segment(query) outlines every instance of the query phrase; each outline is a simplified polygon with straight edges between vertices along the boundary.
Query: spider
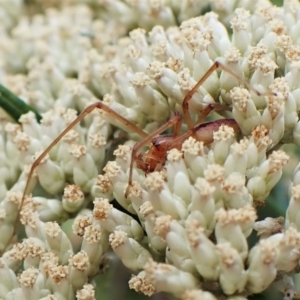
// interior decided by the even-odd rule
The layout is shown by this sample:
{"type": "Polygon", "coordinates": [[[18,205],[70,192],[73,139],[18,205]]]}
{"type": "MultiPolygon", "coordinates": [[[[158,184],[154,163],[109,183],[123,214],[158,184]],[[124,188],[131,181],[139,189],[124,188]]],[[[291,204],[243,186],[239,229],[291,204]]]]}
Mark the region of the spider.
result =
{"type": "Polygon", "coordinates": [[[201,141],[205,144],[210,144],[213,140],[213,133],[218,130],[221,125],[226,125],[232,127],[236,133],[240,128],[234,119],[221,119],[210,122],[204,122],[207,116],[214,110],[218,111],[223,110],[231,110],[226,106],[218,103],[210,104],[205,108],[196,124],[194,125],[189,112],[189,101],[198,89],[209,77],[216,69],[221,69],[230,74],[249,89],[253,90],[258,96],[265,95],[256,90],[248,83],[220,62],[216,61],[213,64],[204,75],[187,94],[184,99],[182,105],[182,109],[188,128],[187,133],[181,134],[182,117],[179,113],[175,113],[173,117],[159,128],[149,135],[137,126],[120,115],[100,101],[92,104],[85,108],[83,112],[56,137],[53,141],[37,158],[32,165],[28,176],[14,228],[12,237],[4,249],[3,253],[10,243],[13,237],[16,233],[17,224],[24,202],[25,197],[28,193],[30,183],[34,172],[36,168],[54,146],[77,124],[86,116],[91,113],[94,109],[101,109],[114,118],[118,120],[130,130],[141,136],[141,141],[137,142],[132,149],[129,170],[128,186],[125,193],[126,198],[129,195],[130,188],[132,184],[133,168],[135,162],[137,167],[144,171],[145,174],[162,169],[166,161],[167,152],[175,147],[180,150],[183,143],[187,138],[192,137],[199,141],[201,141]],[[150,146],[148,152],[138,154],[148,143],[150,146]],[[171,127],[174,128],[172,134],[161,134],[171,127]]]}

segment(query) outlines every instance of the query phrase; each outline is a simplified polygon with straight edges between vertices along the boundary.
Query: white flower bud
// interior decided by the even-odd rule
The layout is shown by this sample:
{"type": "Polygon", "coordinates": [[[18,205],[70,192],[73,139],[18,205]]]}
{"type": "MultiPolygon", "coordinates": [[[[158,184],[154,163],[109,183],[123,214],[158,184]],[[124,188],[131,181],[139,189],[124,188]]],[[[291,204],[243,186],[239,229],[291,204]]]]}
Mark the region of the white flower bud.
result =
{"type": "Polygon", "coordinates": [[[249,263],[247,284],[246,288],[253,293],[259,293],[266,289],[273,281],[275,279],[277,272],[276,268],[277,256],[276,244],[275,244],[267,239],[261,240],[258,244],[251,249],[248,256],[248,265],[249,263]]]}
{"type": "Polygon", "coordinates": [[[114,233],[110,234],[109,239],[110,244],[112,248],[116,254],[122,261],[125,266],[133,271],[138,270],[144,268],[147,261],[151,256],[149,252],[138,243],[138,242],[131,238],[128,238],[126,233],[122,231],[115,231],[114,233]]]}
{"type": "Polygon", "coordinates": [[[235,293],[239,293],[243,292],[247,281],[247,273],[244,269],[244,264],[243,260],[237,251],[228,243],[219,243],[216,247],[220,260],[220,282],[223,292],[228,295],[231,295],[235,293]]]}
{"type": "Polygon", "coordinates": [[[50,248],[52,252],[56,253],[59,257],[59,261],[62,263],[66,263],[71,255],[73,254],[73,248],[71,243],[67,236],[62,230],[57,223],[51,222],[47,222],[49,223],[45,223],[45,234],[48,245],[50,248]]]}
{"type": "Polygon", "coordinates": [[[192,258],[196,268],[200,275],[209,280],[215,280],[219,278],[220,273],[218,256],[215,249],[215,245],[204,235],[204,230],[201,226],[197,220],[186,221],[186,229],[187,239],[189,243],[190,247],[190,254],[192,258]]]}

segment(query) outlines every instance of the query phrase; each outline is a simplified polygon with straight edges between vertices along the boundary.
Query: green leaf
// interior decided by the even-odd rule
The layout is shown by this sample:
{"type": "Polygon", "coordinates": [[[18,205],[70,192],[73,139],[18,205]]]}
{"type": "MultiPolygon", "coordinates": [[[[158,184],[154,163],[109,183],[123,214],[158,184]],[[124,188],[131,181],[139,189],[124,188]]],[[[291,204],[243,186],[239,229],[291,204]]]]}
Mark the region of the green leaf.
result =
{"type": "Polygon", "coordinates": [[[17,123],[21,115],[26,113],[30,111],[34,112],[39,123],[40,119],[41,121],[41,116],[34,108],[27,104],[17,96],[14,94],[9,90],[2,85],[0,83],[0,107],[2,107],[17,123]]]}

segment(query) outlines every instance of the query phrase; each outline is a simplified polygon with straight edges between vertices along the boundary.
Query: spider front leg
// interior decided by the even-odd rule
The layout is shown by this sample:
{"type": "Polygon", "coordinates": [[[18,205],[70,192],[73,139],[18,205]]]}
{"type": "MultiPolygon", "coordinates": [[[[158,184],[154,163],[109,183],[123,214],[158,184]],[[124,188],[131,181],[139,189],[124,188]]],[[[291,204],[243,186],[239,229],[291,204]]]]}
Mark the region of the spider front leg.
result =
{"type": "Polygon", "coordinates": [[[74,128],[74,126],[83,120],[85,116],[89,114],[95,109],[101,109],[114,118],[120,121],[124,126],[128,128],[128,130],[136,133],[142,138],[146,139],[149,135],[137,126],[120,115],[106,105],[99,101],[92,104],[85,108],[83,112],[56,137],[50,144],[37,158],[33,163],[29,172],[24,191],[22,197],[17,216],[15,221],[14,226],[13,232],[11,237],[0,255],[2,255],[10,244],[17,231],[17,225],[20,218],[20,213],[23,207],[25,198],[29,191],[30,182],[31,182],[34,172],[37,167],[46,156],[51,150],[70,130],[74,128]]]}

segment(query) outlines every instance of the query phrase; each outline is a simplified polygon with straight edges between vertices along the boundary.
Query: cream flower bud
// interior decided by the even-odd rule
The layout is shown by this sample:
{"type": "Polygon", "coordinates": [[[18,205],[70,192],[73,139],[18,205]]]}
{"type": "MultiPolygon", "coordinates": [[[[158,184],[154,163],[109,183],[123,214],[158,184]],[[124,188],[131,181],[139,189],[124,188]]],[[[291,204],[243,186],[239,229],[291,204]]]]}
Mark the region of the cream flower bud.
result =
{"type": "Polygon", "coordinates": [[[109,239],[110,244],[112,248],[116,254],[122,261],[125,266],[130,269],[134,271],[136,270],[143,269],[148,259],[151,258],[151,254],[136,241],[132,238],[128,238],[127,234],[123,231],[115,231],[114,233],[110,234],[109,239]]]}
{"type": "Polygon", "coordinates": [[[0,297],[5,298],[9,292],[18,287],[18,282],[17,277],[13,270],[8,267],[3,259],[1,257],[0,262],[0,275],[1,279],[0,288],[0,297]]]}
{"type": "Polygon", "coordinates": [[[70,283],[73,287],[76,290],[81,287],[82,287],[84,283],[88,281],[88,274],[90,266],[89,258],[87,253],[83,251],[81,251],[69,257],[69,277],[70,283]]]}
{"type": "Polygon", "coordinates": [[[94,182],[94,183],[91,189],[91,193],[94,198],[106,198],[110,201],[113,200],[112,187],[112,185],[107,175],[105,174],[99,174],[94,182]]]}
{"type": "MultiPolygon", "coordinates": [[[[135,210],[133,209],[131,201],[125,197],[125,194],[128,183],[128,178],[126,174],[121,168],[115,161],[109,161],[103,169],[104,172],[106,172],[105,174],[110,181],[113,189],[113,195],[116,200],[126,209],[131,213],[136,214],[135,210]]],[[[133,172],[133,177],[135,180],[135,176],[138,176],[137,172],[133,172]]]]}
{"type": "Polygon", "coordinates": [[[47,242],[52,252],[56,253],[59,257],[59,261],[62,263],[66,263],[71,255],[73,254],[73,250],[72,245],[66,234],[64,233],[57,223],[56,223],[49,222],[45,224],[45,233],[47,242]]]}
{"type": "Polygon", "coordinates": [[[276,276],[277,272],[276,268],[277,256],[276,244],[275,244],[267,239],[261,241],[250,250],[248,258],[248,265],[249,263],[247,285],[246,287],[250,292],[255,293],[259,293],[264,290],[272,283],[276,276]]]}
{"type": "Polygon", "coordinates": [[[130,216],[116,209],[109,203],[107,199],[101,198],[96,198],[93,203],[94,203],[93,217],[98,221],[99,221],[103,228],[104,228],[109,232],[120,230],[125,233],[129,236],[139,241],[144,235],[142,227],[130,216]]]}
{"type": "Polygon", "coordinates": [[[297,266],[299,261],[300,255],[300,235],[295,228],[289,227],[284,233],[280,233],[270,236],[268,239],[277,245],[278,255],[276,267],[278,271],[290,272],[297,266]]]}
{"type": "Polygon", "coordinates": [[[165,214],[169,215],[175,219],[183,219],[187,214],[187,209],[185,204],[178,196],[176,197],[170,190],[164,180],[163,174],[159,172],[154,172],[149,174],[145,180],[145,185],[148,190],[148,194],[146,198],[153,206],[156,210],[161,211],[165,214]]]}
{"type": "Polygon", "coordinates": [[[162,94],[158,91],[152,88],[150,84],[151,82],[150,78],[146,74],[142,73],[135,73],[132,78],[131,82],[136,92],[138,99],[140,108],[143,113],[152,115],[153,120],[160,123],[166,120],[169,116],[169,111],[166,100],[162,94]]]}
{"type": "Polygon", "coordinates": [[[93,276],[99,272],[99,265],[101,264],[103,255],[107,250],[109,246],[108,239],[108,233],[103,229],[99,223],[93,222],[93,224],[86,227],[85,226],[85,230],[81,247],[81,250],[86,252],[89,258],[90,264],[89,272],[89,276],[93,276]]]}
{"type": "Polygon", "coordinates": [[[78,289],[76,292],[76,299],[79,300],[95,300],[96,298],[96,294],[94,286],[91,284],[87,284],[87,283],[83,285],[82,289],[78,289]]]}
{"type": "Polygon", "coordinates": [[[165,250],[167,245],[165,240],[161,237],[155,229],[155,225],[157,218],[156,213],[153,207],[149,201],[145,201],[140,207],[140,212],[144,220],[143,224],[148,237],[149,243],[149,247],[156,253],[161,256],[165,256],[165,250]]]}
{"type": "Polygon", "coordinates": [[[73,158],[74,167],[73,168],[73,175],[74,183],[79,186],[82,190],[84,192],[89,192],[93,182],[93,180],[97,175],[97,168],[91,156],[86,152],[86,148],[85,146],[75,145],[71,145],[68,151],[72,154],[73,158]]]}
{"type": "Polygon", "coordinates": [[[232,99],[233,109],[232,113],[234,118],[240,127],[243,134],[248,135],[256,126],[260,125],[261,121],[261,116],[254,103],[251,97],[250,93],[247,89],[235,87],[230,91],[230,95],[232,99]]]}
{"type": "Polygon", "coordinates": [[[194,138],[190,137],[188,139],[184,141],[182,146],[182,150],[184,154],[184,158],[185,162],[188,167],[190,179],[194,181],[199,177],[203,175],[208,163],[206,158],[205,155],[204,146],[203,142],[196,141],[194,138]]]}
{"type": "Polygon", "coordinates": [[[147,72],[151,78],[153,78],[157,83],[160,88],[163,92],[163,93],[169,97],[175,97],[178,101],[182,100],[182,95],[177,84],[178,78],[178,74],[171,69],[166,67],[165,63],[163,63],[158,61],[154,61],[149,64],[147,71],[147,72]]]}
{"type": "Polygon", "coordinates": [[[84,195],[83,193],[78,186],[74,185],[67,185],[64,189],[64,193],[62,199],[62,205],[65,211],[72,213],[78,211],[82,205],[84,200],[84,195]]]}
{"type": "Polygon", "coordinates": [[[224,209],[221,209],[216,212],[216,221],[217,221],[215,229],[215,233],[218,244],[223,243],[230,243],[233,248],[237,250],[243,260],[247,257],[248,251],[248,244],[245,236],[239,223],[241,223],[244,221],[240,215],[243,209],[233,209],[225,211],[224,209]]]}
{"type": "Polygon", "coordinates": [[[215,213],[215,203],[214,199],[213,194],[216,188],[212,186],[203,178],[198,178],[195,183],[194,188],[192,190],[191,203],[188,208],[190,212],[188,219],[194,218],[199,220],[203,220],[201,223],[206,230],[205,234],[208,236],[213,231],[215,223],[214,215],[215,213]],[[200,218],[199,213],[201,216],[200,218]]]}
{"type": "Polygon", "coordinates": [[[227,177],[222,185],[222,194],[223,198],[224,206],[228,208],[238,208],[243,207],[248,204],[252,204],[253,200],[251,195],[248,190],[245,186],[245,176],[237,172],[233,172],[227,177]]]}
{"type": "Polygon", "coordinates": [[[176,149],[171,149],[167,154],[167,161],[166,165],[167,179],[170,189],[174,194],[182,199],[185,203],[189,203],[190,199],[191,190],[190,185],[191,187],[187,169],[185,164],[183,158],[182,159],[183,153],[176,149]]]}
{"type": "Polygon", "coordinates": [[[198,280],[191,274],[187,272],[184,272],[178,269],[171,265],[167,264],[158,263],[154,262],[150,257],[145,266],[146,279],[151,283],[158,292],[161,291],[167,292],[179,297],[187,290],[191,289],[196,288],[199,284],[198,280]]]}
{"type": "Polygon", "coordinates": [[[129,282],[129,287],[130,289],[134,289],[135,291],[143,294],[147,296],[151,296],[155,293],[157,292],[152,284],[147,280],[146,273],[145,271],[141,271],[138,275],[132,275],[132,276],[129,282]]]}
{"type": "Polygon", "coordinates": [[[36,210],[41,220],[41,221],[46,222],[53,221],[57,221],[59,222],[65,220],[68,216],[66,212],[64,210],[61,201],[54,199],[49,199],[41,197],[36,197],[32,198],[36,206],[36,210]]]}
{"type": "Polygon", "coordinates": [[[33,267],[38,268],[39,266],[42,255],[46,252],[46,246],[44,242],[37,238],[28,238],[23,241],[22,244],[23,250],[22,248],[24,259],[24,269],[26,269],[30,267],[33,267]]]}
{"type": "Polygon", "coordinates": [[[156,219],[155,226],[155,232],[164,239],[167,243],[166,259],[170,263],[181,270],[186,271],[191,273],[195,273],[196,271],[194,264],[190,256],[189,248],[187,245],[185,232],[184,227],[182,227],[178,221],[172,220],[170,216],[164,215],[166,216],[161,216],[156,219]]]}
{"type": "Polygon", "coordinates": [[[49,160],[49,156],[47,155],[40,163],[36,169],[39,182],[44,189],[49,193],[52,194],[56,194],[62,191],[65,183],[65,176],[61,168],[56,164],[53,161],[49,160]]]}
{"type": "Polygon", "coordinates": [[[232,174],[233,172],[237,172],[241,174],[245,174],[247,165],[247,154],[246,149],[247,151],[246,145],[243,143],[235,143],[231,145],[230,149],[230,153],[226,159],[224,164],[225,172],[226,175],[232,174]]]}
{"type": "Polygon", "coordinates": [[[248,29],[250,25],[250,13],[244,9],[243,8],[239,8],[235,10],[235,12],[236,16],[230,21],[231,27],[233,31],[232,41],[234,46],[241,51],[242,55],[244,53],[251,44],[251,35],[249,29],[248,29]]]}
{"type": "Polygon", "coordinates": [[[230,152],[230,145],[232,145],[235,140],[235,134],[233,128],[225,125],[221,125],[217,131],[213,133],[213,140],[212,148],[214,160],[214,162],[218,164],[223,165],[230,152]]]}
{"type": "Polygon", "coordinates": [[[243,260],[236,249],[235,249],[228,243],[219,243],[216,247],[220,260],[220,282],[223,292],[228,295],[231,295],[235,293],[239,293],[243,292],[247,281],[247,273],[244,269],[244,264],[243,260]]]}
{"type": "Polygon", "coordinates": [[[283,136],[284,132],[284,118],[285,110],[283,100],[283,95],[279,93],[277,96],[267,96],[267,107],[263,112],[261,121],[264,126],[269,129],[269,135],[272,140],[273,145],[276,145],[280,140],[283,136]]]}
{"type": "Polygon", "coordinates": [[[201,225],[197,220],[186,221],[186,231],[187,239],[189,243],[190,247],[190,254],[192,258],[196,268],[200,275],[209,280],[215,280],[219,278],[219,262],[217,254],[215,250],[215,245],[208,239],[204,233],[204,229],[201,225]]]}
{"type": "Polygon", "coordinates": [[[44,288],[45,283],[45,279],[42,273],[37,269],[31,267],[23,271],[20,275],[18,279],[23,293],[23,299],[31,299],[36,300],[40,299],[40,297],[44,288]]]}

